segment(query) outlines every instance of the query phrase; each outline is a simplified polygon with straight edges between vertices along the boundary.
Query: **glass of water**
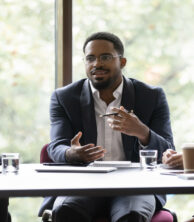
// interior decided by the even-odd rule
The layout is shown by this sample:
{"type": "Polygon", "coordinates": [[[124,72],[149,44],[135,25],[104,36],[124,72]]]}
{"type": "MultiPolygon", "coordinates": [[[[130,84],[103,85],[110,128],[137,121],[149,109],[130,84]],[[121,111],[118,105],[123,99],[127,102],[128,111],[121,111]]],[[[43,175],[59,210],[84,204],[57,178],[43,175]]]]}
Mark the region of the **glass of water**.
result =
{"type": "Polygon", "coordinates": [[[141,150],[139,151],[140,159],[140,164],[143,169],[152,169],[156,168],[157,164],[157,154],[158,154],[157,150],[141,150]]]}
{"type": "Polygon", "coordinates": [[[19,153],[2,153],[1,157],[2,163],[2,172],[3,174],[10,173],[17,173],[19,170],[19,153]]]}

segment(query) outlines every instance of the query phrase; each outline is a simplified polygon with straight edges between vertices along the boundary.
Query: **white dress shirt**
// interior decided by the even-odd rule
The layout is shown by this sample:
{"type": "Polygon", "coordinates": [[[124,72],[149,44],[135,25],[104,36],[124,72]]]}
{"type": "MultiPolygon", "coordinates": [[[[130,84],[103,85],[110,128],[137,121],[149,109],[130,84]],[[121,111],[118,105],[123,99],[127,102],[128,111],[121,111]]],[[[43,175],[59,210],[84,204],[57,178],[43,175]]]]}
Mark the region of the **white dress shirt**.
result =
{"type": "Polygon", "coordinates": [[[123,79],[121,83],[118,87],[113,93],[113,95],[115,98],[107,107],[107,105],[100,97],[99,91],[93,87],[93,86],[90,80],[90,83],[91,89],[94,101],[95,114],[96,118],[97,130],[97,144],[95,145],[101,146],[106,149],[106,152],[104,157],[103,160],[126,160],[123,148],[121,133],[112,129],[108,124],[107,119],[109,117],[99,117],[99,115],[112,112],[111,109],[113,107],[117,107],[119,108],[121,104],[122,93],[123,89],[123,79]]]}

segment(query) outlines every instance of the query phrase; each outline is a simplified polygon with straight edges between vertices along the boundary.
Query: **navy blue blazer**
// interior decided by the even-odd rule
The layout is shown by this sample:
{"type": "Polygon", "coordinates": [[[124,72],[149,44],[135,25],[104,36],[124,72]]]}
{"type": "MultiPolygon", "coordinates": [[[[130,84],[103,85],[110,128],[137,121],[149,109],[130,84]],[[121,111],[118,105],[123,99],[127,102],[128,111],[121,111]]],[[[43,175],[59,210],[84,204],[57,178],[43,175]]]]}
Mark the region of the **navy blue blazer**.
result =
{"type": "MultiPolygon", "coordinates": [[[[83,134],[80,141],[82,145],[90,143],[96,144],[97,138],[97,132],[93,98],[92,95],[88,79],[84,79],[55,90],[51,97],[50,113],[51,127],[51,141],[47,149],[50,157],[54,162],[65,162],[65,152],[67,148],[69,148],[71,140],[80,130],[83,134]]],[[[172,132],[171,129],[169,109],[165,94],[160,87],[154,87],[146,84],[134,79],[128,79],[123,76],[124,83],[121,104],[127,110],[133,110],[140,120],[150,128],[150,138],[149,143],[146,149],[158,149],[158,162],[161,162],[163,152],[169,148],[174,149],[172,132]]],[[[122,140],[126,159],[135,162],[139,162],[139,146],[138,139],[135,137],[122,134],[122,140]]],[[[156,195],[157,203],[159,208],[165,204],[165,195],[156,195]]]]}

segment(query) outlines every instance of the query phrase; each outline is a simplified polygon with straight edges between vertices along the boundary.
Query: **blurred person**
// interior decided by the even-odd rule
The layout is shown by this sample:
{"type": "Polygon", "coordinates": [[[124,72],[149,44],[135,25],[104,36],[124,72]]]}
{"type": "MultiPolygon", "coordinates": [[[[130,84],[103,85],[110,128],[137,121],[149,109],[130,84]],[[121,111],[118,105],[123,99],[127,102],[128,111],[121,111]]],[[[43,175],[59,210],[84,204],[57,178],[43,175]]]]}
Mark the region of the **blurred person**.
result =
{"type": "MultiPolygon", "coordinates": [[[[85,42],[83,48],[86,73],[88,78],[81,80],[59,89],[55,90],[51,97],[50,113],[51,125],[51,141],[47,149],[50,158],[55,162],[78,163],[89,163],[98,159],[105,160],[129,160],[133,162],[139,162],[139,149],[158,149],[158,162],[162,162],[162,154],[167,149],[174,149],[173,138],[171,128],[169,110],[168,105],[164,91],[159,87],[154,87],[134,79],[123,77],[122,70],[125,66],[127,61],[124,55],[124,48],[120,39],[115,34],[104,32],[98,32],[88,37],[85,42]],[[105,118],[100,116],[101,114],[114,112],[118,113],[105,118]]],[[[71,196],[51,197],[45,198],[38,215],[41,216],[44,210],[50,208],[53,210],[53,222],[87,222],[91,221],[98,215],[108,215],[112,222],[126,222],[130,221],[143,222],[148,222],[156,210],[160,210],[164,205],[166,201],[165,195],[136,195],[132,196],[98,197],[81,197],[71,196]]]]}
{"type": "Polygon", "coordinates": [[[0,198],[0,221],[3,222],[11,222],[11,217],[8,211],[9,199],[5,198],[0,198]]]}
{"type": "MultiPolygon", "coordinates": [[[[162,162],[164,164],[165,164],[170,167],[174,168],[183,169],[183,157],[182,153],[179,153],[174,150],[170,149],[168,149],[163,153],[162,162]]],[[[191,220],[184,221],[187,222],[194,222],[194,218],[189,219],[191,220]]]]}

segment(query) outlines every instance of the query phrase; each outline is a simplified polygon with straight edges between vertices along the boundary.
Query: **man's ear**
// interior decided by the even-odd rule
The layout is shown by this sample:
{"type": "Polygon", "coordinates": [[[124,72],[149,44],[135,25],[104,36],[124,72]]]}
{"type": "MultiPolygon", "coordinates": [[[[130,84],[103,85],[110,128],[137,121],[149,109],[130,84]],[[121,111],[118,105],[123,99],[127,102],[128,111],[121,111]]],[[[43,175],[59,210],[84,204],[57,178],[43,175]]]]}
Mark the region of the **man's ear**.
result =
{"type": "Polygon", "coordinates": [[[123,58],[123,56],[120,60],[120,65],[121,69],[124,68],[127,62],[126,58],[123,58]]]}

